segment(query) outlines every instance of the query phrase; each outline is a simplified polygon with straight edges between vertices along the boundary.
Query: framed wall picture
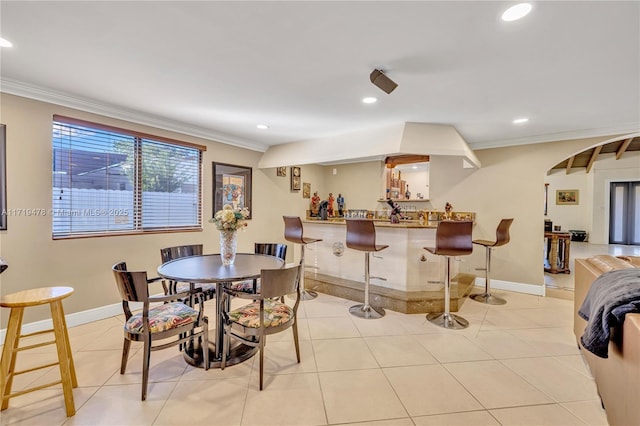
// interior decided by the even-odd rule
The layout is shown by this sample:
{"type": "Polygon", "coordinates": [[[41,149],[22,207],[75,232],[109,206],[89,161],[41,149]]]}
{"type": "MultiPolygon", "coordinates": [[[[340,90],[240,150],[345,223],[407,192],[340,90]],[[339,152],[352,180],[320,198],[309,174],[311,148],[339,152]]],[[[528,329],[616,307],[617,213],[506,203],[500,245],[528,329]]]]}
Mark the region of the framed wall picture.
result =
{"type": "Polygon", "coordinates": [[[293,191],[297,191],[301,189],[301,172],[300,167],[291,167],[291,190],[293,191]]]}
{"type": "Polygon", "coordinates": [[[285,167],[277,167],[277,176],[284,177],[288,176],[287,175],[287,168],[285,167]]]}
{"type": "Polygon", "coordinates": [[[573,190],[556,190],[556,205],[579,205],[579,190],[573,190]]]}
{"type": "Polygon", "coordinates": [[[6,127],[4,124],[0,124],[0,230],[7,230],[7,201],[6,178],[6,127]]]}
{"type": "Polygon", "coordinates": [[[302,188],[302,197],[305,198],[310,198],[311,185],[310,183],[304,182],[302,188]]]}
{"type": "Polygon", "coordinates": [[[251,203],[252,195],[252,169],[249,167],[213,162],[213,197],[214,201],[213,216],[218,211],[222,209],[225,204],[231,205],[236,209],[248,208],[249,212],[248,220],[252,218],[252,207],[251,203]]]}

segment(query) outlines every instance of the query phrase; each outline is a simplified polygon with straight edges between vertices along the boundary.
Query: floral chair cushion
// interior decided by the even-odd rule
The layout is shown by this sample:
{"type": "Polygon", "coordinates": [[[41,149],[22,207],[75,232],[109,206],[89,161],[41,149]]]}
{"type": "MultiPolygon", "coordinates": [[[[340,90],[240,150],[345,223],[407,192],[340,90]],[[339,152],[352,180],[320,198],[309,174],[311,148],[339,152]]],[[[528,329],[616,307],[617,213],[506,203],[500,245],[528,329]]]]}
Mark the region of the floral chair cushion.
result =
{"type": "MultiPolygon", "coordinates": [[[[195,287],[196,290],[200,289],[202,291],[206,293],[215,293],[216,288],[215,284],[196,284],[195,287]]],[[[176,290],[179,293],[184,292],[188,292],[190,289],[190,284],[188,283],[177,283],[176,290]]]]}
{"type": "MultiPolygon", "coordinates": [[[[156,333],[164,331],[197,321],[198,311],[182,303],[175,302],[161,305],[149,309],[149,323],[151,332],[156,333]]],[[[141,334],[143,331],[143,323],[142,314],[140,313],[132,316],[126,323],[124,327],[126,332],[134,334],[141,334]]]]}
{"type": "MultiPolygon", "coordinates": [[[[233,283],[229,288],[231,291],[247,293],[254,294],[254,280],[245,280],[245,281],[233,283]]],[[[260,281],[258,280],[256,287],[256,293],[260,293],[260,281]]]]}
{"type": "MultiPolygon", "coordinates": [[[[285,304],[271,300],[264,300],[264,327],[275,327],[287,323],[294,315],[293,309],[285,304]]],[[[231,321],[239,324],[245,327],[252,328],[260,328],[260,302],[256,301],[248,305],[243,306],[230,312],[229,317],[231,321]]]]}

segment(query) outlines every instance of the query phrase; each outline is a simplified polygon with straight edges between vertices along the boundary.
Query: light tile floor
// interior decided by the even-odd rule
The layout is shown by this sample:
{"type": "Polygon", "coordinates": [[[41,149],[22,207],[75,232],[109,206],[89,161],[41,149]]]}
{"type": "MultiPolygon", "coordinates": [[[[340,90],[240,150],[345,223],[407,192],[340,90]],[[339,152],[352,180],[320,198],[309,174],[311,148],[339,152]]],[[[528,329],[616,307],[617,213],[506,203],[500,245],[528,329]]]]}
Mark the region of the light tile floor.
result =
{"type": "Polygon", "coordinates": [[[586,258],[600,254],[609,254],[615,256],[623,255],[640,256],[640,246],[621,245],[595,244],[584,242],[570,242],[570,259],[569,264],[570,274],[552,274],[545,272],[544,275],[545,283],[548,288],[570,291],[574,290],[574,271],[576,258],[586,258]]]}
{"type": "MultiPolygon", "coordinates": [[[[380,320],[365,320],[349,316],[347,308],[355,302],[321,294],[316,300],[302,302],[299,313],[302,363],[296,364],[291,330],[269,337],[265,358],[265,390],[258,391],[258,363],[255,358],[223,370],[205,370],[188,366],[176,347],[152,353],[148,401],[141,402],[141,343],[133,345],[126,374],[119,375],[123,318],[118,316],[69,329],[79,385],[74,391],[77,414],[66,419],[60,388],[51,388],[11,399],[9,408],[1,413],[0,424],[43,425],[361,425],[607,425],[593,381],[579,353],[572,332],[572,301],[500,291],[494,292],[508,301],[504,306],[487,306],[468,299],[459,313],[472,323],[466,330],[446,330],[428,323],[423,314],[407,315],[390,311],[380,320]]],[[[55,380],[57,372],[53,368],[16,377],[15,389],[55,380]]],[[[53,355],[52,351],[42,348],[18,356],[22,369],[53,355]]],[[[215,305],[207,301],[206,309],[212,318],[215,305]]]]}

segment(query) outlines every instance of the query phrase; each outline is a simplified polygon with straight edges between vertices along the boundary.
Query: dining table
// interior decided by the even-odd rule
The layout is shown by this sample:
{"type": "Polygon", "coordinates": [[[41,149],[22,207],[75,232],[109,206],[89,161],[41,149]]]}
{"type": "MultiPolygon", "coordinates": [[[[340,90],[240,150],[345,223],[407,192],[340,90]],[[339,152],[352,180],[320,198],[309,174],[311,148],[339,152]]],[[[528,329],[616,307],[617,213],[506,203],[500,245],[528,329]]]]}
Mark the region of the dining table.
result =
{"type": "MultiPolygon", "coordinates": [[[[229,307],[222,295],[225,287],[234,282],[259,278],[262,269],[278,269],[284,267],[284,261],[278,257],[260,254],[246,253],[238,253],[233,264],[229,265],[224,265],[219,254],[212,254],[184,257],[164,263],[158,267],[157,272],[163,278],[175,281],[190,283],[192,292],[196,283],[215,283],[216,291],[215,336],[213,340],[209,339],[209,352],[210,368],[219,368],[221,363],[224,334],[223,326],[224,312],[229,307]]],[[[239,343],[230,346],[226,364],[233,365],[242,362],[251,357],[257,352],[257,348],[239,343]]],[[[198,342],[193,342],[185,348],[184,355],[187,362],[193,366],[204,367],[202,352],[204,350],[198,342]]]]}

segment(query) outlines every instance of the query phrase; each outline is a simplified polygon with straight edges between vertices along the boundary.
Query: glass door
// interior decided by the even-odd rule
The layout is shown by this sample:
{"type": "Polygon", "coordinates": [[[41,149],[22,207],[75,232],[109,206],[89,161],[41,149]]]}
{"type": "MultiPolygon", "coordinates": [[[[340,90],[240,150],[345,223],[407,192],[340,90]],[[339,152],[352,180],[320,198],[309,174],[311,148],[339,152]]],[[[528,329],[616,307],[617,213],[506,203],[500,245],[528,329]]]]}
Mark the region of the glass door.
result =
{"type": "Polygon", "coordinates": [[[610,209],[609,240],[609,244],[640,245],[640,182],[636,181],[634,182],[614,182],[610,184],[610,209]]]}

